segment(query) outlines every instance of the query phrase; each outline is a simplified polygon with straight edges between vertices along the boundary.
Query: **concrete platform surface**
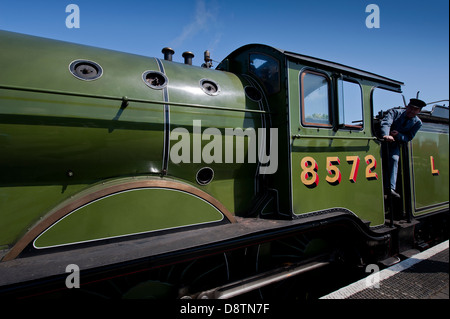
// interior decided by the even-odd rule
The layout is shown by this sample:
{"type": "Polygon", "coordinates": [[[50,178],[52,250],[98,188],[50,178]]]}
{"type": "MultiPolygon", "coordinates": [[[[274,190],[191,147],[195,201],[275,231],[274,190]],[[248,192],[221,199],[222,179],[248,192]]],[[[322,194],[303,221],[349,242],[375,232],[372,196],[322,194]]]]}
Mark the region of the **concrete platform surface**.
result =
{"type": "Polygon", "coordinates": [[[449,242],[448,240],[429,249],[419,253],[399,263],[378,272],[373,273],[367,277],[320,298],[321,299],[449,299],[449,242]]]}

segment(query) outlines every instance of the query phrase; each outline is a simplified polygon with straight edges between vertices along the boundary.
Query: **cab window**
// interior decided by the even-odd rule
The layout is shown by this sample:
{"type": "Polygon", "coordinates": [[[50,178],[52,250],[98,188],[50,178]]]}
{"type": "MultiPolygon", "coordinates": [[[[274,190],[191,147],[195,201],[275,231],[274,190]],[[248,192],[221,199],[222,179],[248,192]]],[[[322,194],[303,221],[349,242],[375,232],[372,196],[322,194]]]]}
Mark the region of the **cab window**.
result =
{"type": "Polygon", "coordinates": [[[402,107],[404,105],[402,97],[400,93],[381,88],[375,88],[372,93],[372,108],[373,108],[372,112],[374,117],[382,117],[384,112],[392,108],[398,107],[402,107]]]}
{"type": "Polygon", "coordinates": [[[303,125],[332,127],[332,121],[330,109],[330,83],[328,77],[323,74],[312,71],[306,71],[301,74],[301,106],[302,110],[301,115],[301,121],[303,125]]]}
{"type": "Polygon", "coordinates": [[[280,71],[278,61],[273,58],[263,54],[250,54],[249,58],[250,68],[250,72],[257,76],[262,82],[266,90],[269,95],[276,93],[280,91],[280,71]]]}
{"type": "Polygon", "coordinates": [[[363,110],[362,93],[361,86],[356,82],[340,79],[338,81],[339,110],[339,127],[361,129],[363,126],[363,110]]]}

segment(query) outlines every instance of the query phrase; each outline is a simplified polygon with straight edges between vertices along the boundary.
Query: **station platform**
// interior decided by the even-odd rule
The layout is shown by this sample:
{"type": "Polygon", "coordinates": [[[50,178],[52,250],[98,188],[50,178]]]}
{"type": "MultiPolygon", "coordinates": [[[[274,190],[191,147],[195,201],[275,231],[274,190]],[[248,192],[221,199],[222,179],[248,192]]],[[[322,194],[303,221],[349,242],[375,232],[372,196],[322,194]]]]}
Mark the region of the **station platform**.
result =
{"type": "Polygon", "coordinates": [[[449,242],[448,240],[429,249],[414,255],[388,268],[382,270],[378,272],[374,272],[369,276],[320,298],[321,299],[449,299],[449,242]]]}

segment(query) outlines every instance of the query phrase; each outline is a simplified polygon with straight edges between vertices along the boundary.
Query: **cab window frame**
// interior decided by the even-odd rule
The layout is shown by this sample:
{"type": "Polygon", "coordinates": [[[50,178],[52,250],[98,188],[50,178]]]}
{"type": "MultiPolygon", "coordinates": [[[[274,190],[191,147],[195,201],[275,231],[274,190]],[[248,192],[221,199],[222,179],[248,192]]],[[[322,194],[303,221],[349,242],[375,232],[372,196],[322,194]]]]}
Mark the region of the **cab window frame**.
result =
{"type": "Polygon", "coordinates": [[[300,88],[300,122],[302,126],[307,127],[314,127],[331,129],[333,128],[333,124],[332,95],[333,92],[332,87],[332,81],[329,75],[326,73],[318,70],[306,68],[300,72],[299,76],[300,88]],[[307,74],[323,77],[326,81],[327,85],[327,99],[328,123],[312,122],[308,122],[305,117],[306,113],[305,108],[305,94],[304,90],[305,88],[304,83],[304,79],[307,74]]]}
{"type": "MultiPolygon", "coordinates": [[[[364,130],[365,121],[364,116],[364,97],[363,88],[360,82],[355,79],[351,77],[345,76],[337,78],[336,82],[337,88],[338,110],[338,124],[339,128],[344,129],[353,130],[357,130],[361,131],[364,130]],[[341,117],[342,113],[345,117],[345,99],[342,106],[341,105],[341,90],[339,86],[340,80],[342,84],[345,82],[355,84],[359,87],[360,99],[359,101],[360,103],[361,124],[349,124],[345,123],[345,121],[341,123],[341,117]]],[[[344,95],[344,99],[345,97],[345,90],[343,87],[344,95]]]]}
{"type": "Polygon", "coordinates": [[[261,81],[261,83],[268,95],[278,94],[281,90],[281,74],[280,61],[274,57],[270,55],[260,52],[249,52],[248,57],[248,69],[251,74],[261,81]],[[265,81],[261,74],[258,72],[256,72],[257,68],[251,64],[253,60],[252,56],[258,56],[262,57],[261,59],[262,61],[264,57],[268,63],[270,61],[276,63],[277,77],[276,81],[265,81]]]}
{"type": "Polygon", "coordinates": [[[370,93],[370,108],[371,118],[374,119],[379,115],[380,111],[382,114],[393,108],[402,107],[406,107],[405,103],[404,98],[401,91],[392,88],[387,86],[381,85],[373,86],[370,93]],[[374,100],[374,94],[379,92],[384,92],[384,97],[386,100],[386,94],[391,96],[387,98],[391,104],[386,105],[386,109],[380,108],[378,104],[375,109],[375,102],[378,102],[380,98],[378,97],[374,100]],[[400,103],[395,103],[397,102],[392,103],[393,100],[400,100],[400,103]],[[398,99],[390,98],[395,96],[393,95],[397,95],[398,99]],[[375,111],[376,110],[379,112],[375,113],[375,111]],[[401,100],[402,98],[403,96],[403,100],[401,100]]]}

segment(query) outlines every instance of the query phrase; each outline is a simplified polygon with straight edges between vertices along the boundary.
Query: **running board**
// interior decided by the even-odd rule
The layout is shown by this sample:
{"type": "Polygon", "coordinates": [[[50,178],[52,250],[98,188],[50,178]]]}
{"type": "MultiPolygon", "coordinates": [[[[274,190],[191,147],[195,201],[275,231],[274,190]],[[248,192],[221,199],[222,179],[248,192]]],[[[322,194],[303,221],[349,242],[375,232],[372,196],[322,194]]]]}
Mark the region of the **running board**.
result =
{"type": "Polygon", "coordinates": [[[308,263],[298,263],[272,270],[234,282],[226,285],[192,295],[188,296],[183,296],[182,299],[228,299],[254,290],[295,276],[330,264],[330,261],[316,261],[308,263]]]}

